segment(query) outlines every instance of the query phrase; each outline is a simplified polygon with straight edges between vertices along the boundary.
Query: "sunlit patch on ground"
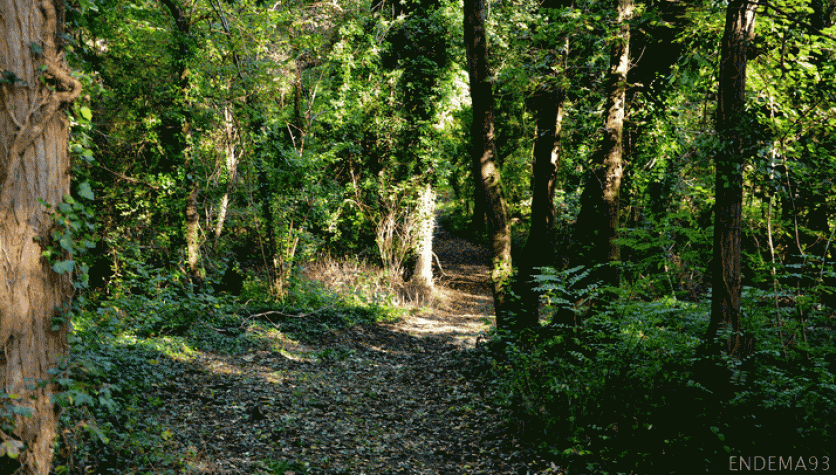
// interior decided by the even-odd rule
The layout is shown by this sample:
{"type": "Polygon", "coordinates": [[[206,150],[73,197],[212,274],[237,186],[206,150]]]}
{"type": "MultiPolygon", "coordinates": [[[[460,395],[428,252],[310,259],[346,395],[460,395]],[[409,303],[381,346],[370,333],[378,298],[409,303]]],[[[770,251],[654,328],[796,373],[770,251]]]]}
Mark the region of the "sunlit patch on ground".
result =
{"type": "Polygon", "coordinates": [[[480,251],[458,242],[451,246],[443,240],[454,238],[440,229],[439,256],[445,273],[438,280],[432,302],[405,313],[398,322],[360,324],[339,330],[327,330],[311,340],[298,341],[275,324],[250,327],[247,332],[265,345],[228,356],[201,351],[189,364],[178,363],[181,375],[154,395],[167,410],[154,415],[176,435],[168,442],[187,454],[192,473],[274,473],[278,466],[313,474],[460,473],[495,475],[517,473],[507,457],[517,449],[499,436],[502,419],[498,412],[462,374],[462,349],[472,348],[477,338],[489,328],[485,322],[493,317],[489,287],[479,280],[487,277],[487,269],[472,261],[461,266],[449,252],[466,250],[466,258],[480,260],[480,251]]]}

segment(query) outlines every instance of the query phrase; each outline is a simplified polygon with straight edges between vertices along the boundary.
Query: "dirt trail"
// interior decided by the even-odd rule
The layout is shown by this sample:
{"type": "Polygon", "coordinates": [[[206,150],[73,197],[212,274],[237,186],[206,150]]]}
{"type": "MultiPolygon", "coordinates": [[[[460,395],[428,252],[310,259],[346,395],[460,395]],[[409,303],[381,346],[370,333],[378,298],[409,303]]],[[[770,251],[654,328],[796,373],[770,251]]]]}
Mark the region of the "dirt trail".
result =
{"type": "Polygon", "coordinates": [[[436,301],[431,311],[418,315],[412,315],[393,325],[394,329],[416,336],[430,336],[437,334],[465,348],[472,348],[478,335],[488,328],[484,322],[486,317],[493,319],[493,301],[490,289],[489,276],[490,253],[484,247],[453,235],[441,226],[437,226],[434,235],[433,249],[438,259],[433,266],[436,283],[436,301]]]}
{"type": "Polygon", "coordinates": [[[489,252],[438,228],[435,246],[444,273],[438,280],[441,300],[434,311],[408,317],[399,323],[360,326],[324,336],[321,342],[306,346],[286,342],[282,351],[263,351],[232,357],[203,353],[196,361],[185,366],[159,396],[166,403],[160,417],[177,434],[174,443],[186,448],[192,473],[350,474],[355,475],[416,474],[487,474],[494,475],[536,473],[518,452],[513,441],[502,435],[500,414],[461,373],[467,361],[461,350],[472,348],[479,334],[488,327],[482,322],[492,307],[487,283],[489,252]]]}

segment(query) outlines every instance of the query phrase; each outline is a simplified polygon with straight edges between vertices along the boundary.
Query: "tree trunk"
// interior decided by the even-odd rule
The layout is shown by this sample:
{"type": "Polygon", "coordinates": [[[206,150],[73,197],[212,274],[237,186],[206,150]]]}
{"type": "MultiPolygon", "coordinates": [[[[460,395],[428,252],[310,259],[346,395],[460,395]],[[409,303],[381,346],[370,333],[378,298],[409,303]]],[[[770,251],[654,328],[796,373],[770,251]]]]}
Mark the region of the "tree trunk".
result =
{"type": "Polygon", "coordinates": [[[471,159],[471,171],[473,178],[473,213],[471,217],[470,230],[474,235],[481,235],[486,229],[487,221],[486,216],[487,200],[482,182],[480,178],[481,174],[479,162],[471,159]]]}
{"type": "Polygon", "coordinates": [[[302,82],[302,67],[297,58],[297,63],[295,69],[294,94],[294,127],[296,130],[292,131],[292,135],[294,146],[297,150],[304,150],[305,121],[303,119],[301,107],[303,83],[302,82]]]}
{"type": "Polygon", "coordinates": [[[430,184],[426,184],[424,188],[419,192],[419,201],[416,247],[417,259],[414,272],[410,280],[421,297],[425,299],[431,296],[433,288],[432,257],[433,257],[432,244],[435,222],[435,194],[430,184]]]}
{"type": "Polygon", "coordinates": [[[202,281],[199,268],[200,247],[199,238],[199,222],[198,203],[199,189],[194,179],[186,179],[190,183],[189,194],[186,200],[185,219],[185,233],[187,248],[188,268],[191,280],[199,285],[202,281]]]}
{"type": "Polygon", "coordinates": [[[275,220],[272,208],[273,195],[271,186],[268,175],[269,174],[267,159],[263,156],[255,158],[259,161],[256,167],[257,182],[260,192],[261,210],[262,218],[264,221],[265,232],[267,239],[266,258],[268,262],[265,262],[268,268],[268,278],[271,282],[271,291],[276,295],[280,296],[283,291],[283,287],[281,283],[281,272],[277,255],[278,249],[275,234],[275,220]]]}
{"type": "MultiPolygon", "coordinates": [[[[629,66],[629,51],[630,29],[629,23],[633,10],[632,0],[619,0],[617,15],[619,34],[612,39],[610,69],[606,78],[607,98],[605,104],[605,115],[603,135],[599,150],[594,156],[590,175],[581,198],[582,208],[576,225],[575,242],[583,251],[580,263],[592,266],[619,260],[619,248],[616,242],[619,219],[619,196],[623,171],[622,153],[623,149],[623,125],[625,113],[625,101],[626,79],[629,66]]],[[[613,269],[595,273],[595,278],[607,284],[615,286],[619,284],[618,272],[613,269]]]]}
{"type": "Polygon", "coordinates": [[[232,107],[228,105],[224,107],[224,150],[225,164],[227,173],[226,188],[225,192],[221,200],[218,218],[215,229],[214,248],[217,249],[219,244],[222,231],[228,211],[229,201],[229,197],[235,186],[235,182],[237,178],[238,156],[236,153],[236,144],[238,140],[234,125],[232,107]]]}
{"type": "Polygon", "coordinates": [[[511,318],[506,311],[506,305],[508,286],[512,272],[510,226],[507,217],[507,207],[501,182],[500,171],[495,161],[496,153],[494,141],[494,103],[492,86],[488,76],[487,49],[487,41],[485,29],[485,0],[464,0],[464,35],[468,64],[473,114],[473,122],[471,131],[473,164],[475,171],[477,195],[480,186],[484,191],[488,230],[491,240],[493,260],[493,267],[491,272],[497,327],[501,329],[509,329],[512,323],[511,318]]]}
{"type": "Polygon", "coordinates": [[[559,152],[556,145],[560,132],[564,110],[565,90],[541,90],[533,99],[535,105],[536,127],[536,136],[533,154],[532,176],[533,190],[531,213],[531,223],[528,238],[520,256],[515,288],[519,301],[516,309],[518,313],[518,324],[522,327],[535,327],[539,322],[539,297],[534,290],[535,284],[533,280],[536,267],[549,266],[554,265],[555,256],[554,241],[554,202],[555,182],[559,152]]]}
{"type": "Polygon", "coordinates": [[[734,332],[727,343],[726,350],[729,354],[737,354],[742,344],[740,315],[741,295],[741,217],[743,197],[743,159],[747,146],[742,115],[745,111],[745,92],[747,59],[746,54],[747,44],[754,37],[755,5],[744,0],[733,0],[728,4],[725,30],[721,48],[718,102],[716,129],[724,146],[715,158],[716,172],[715,192],[716,196],[713,255],[711,320],[705,336],[705,344],[710,344],[721,327],[729,328],[734,332]]]}
{"type": "Polygon", "coordinates": [[[13,400],[4,398],[2,403],[25,408],[31,415],[15,415],[13,421],[4,421],[15,428],[10,434],[0,430],[0,438],[7,447],[24,447],[18,459],[23,475],[47,475],[50,470],[59,409],[50,399],[58,389],[48,371],[58,366],[58,360],[67,355],[69,346],[66,339],[67,324],[54,326],[52,321],[71,297],[73,289],[71,274],[58,275],[42,255],[43,247],[50,239],[52,225],[48,210],[38,202],[42,200],[55,209],[69,191],[68,121],[63,109],[78,97],[82,86],[69,73],[60,46],[54,43],[63,30],[63,2],[48,0],[35,1],[0,0],[0,69],[4,74],[0,79],[0,349],[0,381],[6,394],[19,396],[13,400]]]}
{"type": "Polygon", "coordinates": [[[202,282],[199,266],[200,253],[198,204],[199,190],[196,169],[191,149],[192,136],[191,125],[192,118],[190,102],[188,97],[190,86],[190,75],[189,64],[192,54],[189,42],[191,24],[178,0],[160,0],[163,5],[169,12],[175,24],[174,36],[178,47],[178,56],[179,96],[176,101],[180,109],[179,114],[182,118],[180,136],[176,142],[176,148],[175,153],[185,167],[186,185],[188,192],[185,204],[185,212],[184,235],[186,242],[188,269],[191,279],[198,284],[202,282]]]}

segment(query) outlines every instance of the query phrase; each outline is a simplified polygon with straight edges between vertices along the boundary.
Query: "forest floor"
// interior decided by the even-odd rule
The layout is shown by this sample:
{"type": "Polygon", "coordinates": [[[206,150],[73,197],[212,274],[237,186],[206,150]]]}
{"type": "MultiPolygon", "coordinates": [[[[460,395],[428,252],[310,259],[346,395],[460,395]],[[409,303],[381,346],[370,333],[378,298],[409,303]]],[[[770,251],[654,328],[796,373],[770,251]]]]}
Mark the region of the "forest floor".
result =
{"type": "Polygon", "coordinates": [[[169,381],[148,397],[157,403],[152,417],[171,430],[171,449],[188,459],[185,463],[192,473],[269,474],[341,474],[364,475],[405,474],[542,474],[559,472],[524,451],[505,429],[503,414],[492,405],[479,382],[464,376],[472,358],[470,352],[492,318],[492,301],[488,284],[490,251],[438,228],[433,243],[443,271],[437,280],[436,302],[393,323],[365,324],[326,333],[312,343],[293,341],[277,330],[273,347],[233,357],[204,351],[175,368],[169,381]]]}

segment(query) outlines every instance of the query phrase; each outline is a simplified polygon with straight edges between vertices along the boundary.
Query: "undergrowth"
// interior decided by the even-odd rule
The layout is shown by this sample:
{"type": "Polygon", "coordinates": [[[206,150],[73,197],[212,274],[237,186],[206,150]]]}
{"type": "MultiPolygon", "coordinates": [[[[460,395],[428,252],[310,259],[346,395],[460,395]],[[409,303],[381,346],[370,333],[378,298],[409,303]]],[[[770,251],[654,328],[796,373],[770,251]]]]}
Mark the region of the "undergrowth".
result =
{"type": "Polygon", "coordinates": [[[481,356],[480,377],[492,381],[496,402],[509,411],[511,428],[530,448],[540,451],[572,473],[717,473],[739,468],[740,458],[751,463],[755,456],[782,458],[809,467],[816,462],[821,470],[833,453],[836,417],[836,347],[834,343],[833,310],[820,305],[807,305],[803,319],[787,317],[800,312],[774,293],[749,289],[745,291],[744,325],[757,339],[757,351],[745,360],[722,357],[698,357],[696,350],[708,326],[710,302],[683,302],[670,297],[648,302],[619,299],[590,311],[589,302],[602,294],[594,284],[582,285],[588,272],[578,268],[563,272],[546,271],[540,278],[550,313],[576,312],[580,326],[553,323],[523,337],[494,332],[492,341],[478,350],[481,356]]]}
{"type": "Polygon", "coordinates": [[[404,310],[393,305],[394,297],[371,291],[375,275],[353,275],[352,279],[361,282],[350,289],[334,291],[325,284],[296,276],[286,296],[280,299],[272,298],[259,280],[251,275],[243,284],[240,296],[214,293],[211,280],[201,290],[187,284],[182,275],[143,268],[137,263],[138,269],[130,280],[132,287],[113,285],[109,294],[77,299],[69,339],[72,357],[56,373],[62,389],[57,398],[62,407],[60,432],[53,469],[55,474],[143,474],[192,473],[195,454],[172,442],[179,434],[155,419],[138,416],[163,403],[147,396],[152,389],[178,377],[185,363],[191,362],[202,353],[238,355],[257,350],[280,351],[275,344],[276,336],[302,342],[314,342],[332,332],[355,325],[397,320],[404,310]]]}

